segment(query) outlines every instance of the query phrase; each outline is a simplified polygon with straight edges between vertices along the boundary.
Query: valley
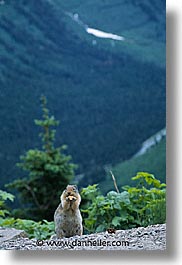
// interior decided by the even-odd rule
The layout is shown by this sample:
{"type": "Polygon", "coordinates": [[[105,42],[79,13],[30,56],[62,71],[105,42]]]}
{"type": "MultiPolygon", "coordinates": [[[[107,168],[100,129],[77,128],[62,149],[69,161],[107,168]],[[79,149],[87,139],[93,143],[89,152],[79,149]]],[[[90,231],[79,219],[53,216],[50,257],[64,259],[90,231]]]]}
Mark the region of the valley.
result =
{"type": "Polygon", "coordinates": [[[102,181],[105,176],[104,166],[108,164],[114,165],[128,159],[136,153],[143,141],[165,127],[165,104],[166,100],[165,87],[165,19],[160,13],[161,8],[165,13],[165,1],[134,1],[81,1],[61,1],[57,0],[47,1],[5,0],[0,6],[0,121],[1,125],[0,136],[1,147],[0,156],[0,187],[16,178],[22,176],[22,172],[16,167],[19,157],[29,149],[40,147],[39,131],[34,124],[34,119],[41,118],[40,99],[41,94],[46,95],[50,112],[61,122],[56,135],[56,145],[65,144],[69,146],[67,152],[72,156],[73,162],[79,165],[75,175],[84,174],[84,179],[80,182],[80,186],[102,181]],[[86,32],[84,28],[70,18],[66,13],[79,14],[80,19],[91,28],[107,32],[133,40],[131,43],[115,40],[99,38],[86,32]]]}

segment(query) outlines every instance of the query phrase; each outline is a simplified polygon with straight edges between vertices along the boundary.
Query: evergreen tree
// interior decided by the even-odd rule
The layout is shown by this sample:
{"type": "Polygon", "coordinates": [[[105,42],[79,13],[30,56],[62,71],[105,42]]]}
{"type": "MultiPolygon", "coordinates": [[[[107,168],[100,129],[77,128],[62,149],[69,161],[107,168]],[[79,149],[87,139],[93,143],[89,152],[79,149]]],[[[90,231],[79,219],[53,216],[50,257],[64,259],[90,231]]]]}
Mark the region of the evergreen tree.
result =
{"type": "Polygon", "coordinates": [[[65,187],[73,178],[75,165],[70,162],[72,156],[65,155],[64,152],[67,146],[55,147],[54,144],[56,131],[52,127],[58,126],[59,122],[55,120],[54,116],[50,116],[47,106],[47,100],[43,95],[41,98],[43,117],[41,120],[35,120],[35,124],[41,127],[42,131],[40,136],[42,143],[42,149],[40,150],[36,149],[28,150],[25,155],[21,156],[20,157],[21,162],[16,165],[29,174],[27,177],[18,179],[6,186],[19,190],[20,200],[23,204],[23,209],[18,211],[21,212],[21,218],[23,213],[23,217],[30,218],[37,220],[45,219],[49,220],[53,220],[53,214],[59,202],[59,197],[62,191],[65,187]]]}

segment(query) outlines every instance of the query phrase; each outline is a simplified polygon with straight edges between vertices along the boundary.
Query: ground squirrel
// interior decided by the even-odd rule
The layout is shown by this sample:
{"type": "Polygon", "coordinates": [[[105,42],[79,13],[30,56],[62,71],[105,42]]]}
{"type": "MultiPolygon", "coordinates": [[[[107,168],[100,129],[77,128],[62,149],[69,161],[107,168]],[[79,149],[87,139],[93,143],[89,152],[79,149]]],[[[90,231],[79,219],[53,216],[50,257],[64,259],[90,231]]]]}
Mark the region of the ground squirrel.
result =
{"type": "Polygon", "coordinates": [[[81,201],[81,197],[79,193],[76,185],[68,185],[64,191],[63,192],[60,198],[61,202],[55,212],[54,216],[55,230],[57,238],[69,237],[77,235],[82,235],[83,230],[82,223],[82,219],[79,207],[81,201]]]}

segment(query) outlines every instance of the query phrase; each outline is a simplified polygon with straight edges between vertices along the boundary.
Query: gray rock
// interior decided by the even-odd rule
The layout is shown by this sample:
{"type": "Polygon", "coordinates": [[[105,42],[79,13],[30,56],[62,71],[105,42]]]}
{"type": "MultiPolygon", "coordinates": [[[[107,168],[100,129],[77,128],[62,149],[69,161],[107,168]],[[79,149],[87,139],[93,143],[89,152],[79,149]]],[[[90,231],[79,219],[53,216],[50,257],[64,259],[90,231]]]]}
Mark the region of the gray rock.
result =
{"type": "Polygon", "coordinates": [[[4,228],[0,227],[0,245],[3,242],[18,239],[16,238],[28,237],[24,230],[19,230],[12,228],[4,228]]]}
{"type": "Polygon", "coordinates": [[[0,249],[26,250],[66,250],[64,249],[73,250],[165,250],[166,246],[166,224],[161,224],[159,225],[153,225],[146,227],[140,227],[127,230],[118,230],[113,234],[109,234],[108,232],[96,233],[93,234],[60,239],[53,237],[49,240],[39,240],[26,238],[24,231],[13,229],[0,229],[0,235],[2,235],[0,243],[0,249]]]}

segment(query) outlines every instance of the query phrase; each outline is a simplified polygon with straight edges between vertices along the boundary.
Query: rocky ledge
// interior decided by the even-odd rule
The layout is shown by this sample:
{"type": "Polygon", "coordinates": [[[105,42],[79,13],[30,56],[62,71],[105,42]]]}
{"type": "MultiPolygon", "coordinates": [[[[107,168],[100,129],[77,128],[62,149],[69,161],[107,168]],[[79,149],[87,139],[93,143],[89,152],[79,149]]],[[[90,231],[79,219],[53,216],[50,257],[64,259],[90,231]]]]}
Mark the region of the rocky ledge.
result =
{"type": "Polygon", "coordinates": [[[10,228],[0,228],[0,249],[7,250],[62,250],[66,249],[73,250],[166,250],[166,224],[160,224],[158,225],[152,225],[147,227],[143,227],[135,228],[127,230],[119,230],[92,234],[80,236],[76,236],[69,238],[57,239],[43,240],[29,239],[24,231],[10,228]]]}

